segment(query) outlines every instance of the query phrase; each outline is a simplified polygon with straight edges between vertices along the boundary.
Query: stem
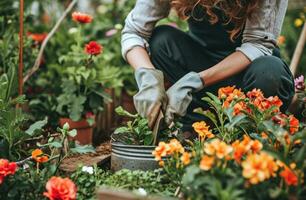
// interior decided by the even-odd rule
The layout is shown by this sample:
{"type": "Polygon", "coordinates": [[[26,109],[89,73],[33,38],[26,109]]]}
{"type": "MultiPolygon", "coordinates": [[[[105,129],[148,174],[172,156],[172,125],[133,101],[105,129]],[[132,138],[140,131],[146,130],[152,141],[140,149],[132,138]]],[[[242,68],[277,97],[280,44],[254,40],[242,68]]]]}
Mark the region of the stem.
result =
{"type": "Polygon", "coordinates": [[[48,42],[55,33],[61,24],[68,14],[76,4],[79,1],[77,0],[73,0],[66,9],[60,18],[56,23],[54,27],[52,29],[48,34],[45,40],[44,40],[42,44],[39,52],[34,65],[33,66],[28,72],[25,77],[24,76],[23,83],[24,83],[38,70],[40,66],[40,62],[42,58],[44,50],[48,42]]]}

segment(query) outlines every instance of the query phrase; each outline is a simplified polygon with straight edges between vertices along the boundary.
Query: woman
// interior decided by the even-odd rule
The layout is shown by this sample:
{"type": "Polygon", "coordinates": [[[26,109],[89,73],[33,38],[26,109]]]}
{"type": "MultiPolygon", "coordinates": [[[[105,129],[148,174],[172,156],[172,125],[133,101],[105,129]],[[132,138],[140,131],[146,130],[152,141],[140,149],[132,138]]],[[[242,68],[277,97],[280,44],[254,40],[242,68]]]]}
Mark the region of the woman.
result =
{"type": "Polygon", "coordinates": [[[207,92],[217,93],[218,88],[235,85],[245,91],[255,88],[261,89],[266,96],[278,95],[283,102],[282,110],[286,110],[294,94],[293,78],[288,67],[280,58],[276,43],[282,26],[287,6],[289,0],[160,0],[138,0],[134,8],[127,17],[125,26],[122,35],[122,52],[124,57],[135,70],[135,77],[140,91],[134,97],[134,101],[137,111],[144,117],[149,119],[150,124],[154,123],[157,111],[161,108],[165,115],[166,122],[170,124],[176,116],[183,116],[182,122],[187,129],[194,121],[199,120],[199,116],[192,112],[195,107],[204,106],[201,99],[207,92]],[[155,27],[158,21],[168,16],[171,8],[175,9],[180,17],[188,20],[189,29],[188,34],[170,26],[161,26],[155,27]],[[166,91],[164,87],[164,75],[173,85],[166,91]]]}

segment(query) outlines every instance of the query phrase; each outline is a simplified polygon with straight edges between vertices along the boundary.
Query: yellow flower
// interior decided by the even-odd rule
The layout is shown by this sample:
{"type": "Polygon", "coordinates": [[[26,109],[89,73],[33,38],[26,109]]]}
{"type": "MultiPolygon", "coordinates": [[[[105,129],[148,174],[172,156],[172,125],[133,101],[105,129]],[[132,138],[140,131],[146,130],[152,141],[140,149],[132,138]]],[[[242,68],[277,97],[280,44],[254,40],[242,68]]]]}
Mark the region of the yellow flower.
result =
{"type": "Polygon", "coordinates": [[[214,134],[209,130],[209,126],[203,121],[199,122],[197,122],[193,123],[192,127],[194,128],[195,132],[197,132],[199,136],[201,139],[205,139],[206,137],[209,138],[213,138],[214,136],[214,134]]]}
{"type": "Polygon", "coordinates": [[[303,20],[299,18],[297,18],[296,20],[295,18],[294,25],[297,27],[301,27],[303,24],[303,20]]]}
{"type": "Polygon", "coordinates": [[[214,163],[214,159],[215,161],[214,157],[209,156],[205,155],[204,155],[201,160],[200,163],[200,169],[207,171],[211,169],[214,163]]]}
{"type": "Polygon", "coordinates": [[[181,157],[180,159],[184,165],[188,165],[189,164],[191,160],[190,161],[191,155],[192,154],[185,152],[184,152],[181,157]]]}

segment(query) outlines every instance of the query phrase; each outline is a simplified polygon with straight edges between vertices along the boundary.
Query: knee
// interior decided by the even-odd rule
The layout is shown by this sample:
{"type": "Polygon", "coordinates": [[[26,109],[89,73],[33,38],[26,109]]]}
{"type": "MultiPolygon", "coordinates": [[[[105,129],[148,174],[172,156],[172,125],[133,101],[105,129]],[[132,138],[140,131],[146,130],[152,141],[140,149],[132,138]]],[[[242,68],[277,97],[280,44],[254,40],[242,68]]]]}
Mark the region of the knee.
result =
{"type": "Polygon", "coordinates": [[[244,77],[245,81],[251,83],[252,87],[261,89],[270,94],[266,94],[269,95],[275,92],[279,87],[281,83],[281,77],[283,73],[284,75],[283,71],[286,66],[284,62],[281,59],[274,56],[263,56],[253,61],[248,68],[244,77]]]}
{"type": "Polygon", "coordinates": [[[176,29],[173,27],[166,25],[160,25],[162,26],[157,26],[153,31],[152,35],[149,41],[150,53],[151,51],[152,56],[165,51],[164,51],[171,42],[174,41],[176,29]]]}
{"type": "Polygon", "coordinates": [[[271,96],[278,96],[282,99],[284,104],[286,104],[284,107],[290,102],[294,94],[294,87],[293,78],[291,73],[288,67],[280,58],[273,56],[263,56],[253,61],[246,71],[243,79],[245,88],[248,91],[254,89],[254,88],[261,89],[266,97],[271,96]]]}

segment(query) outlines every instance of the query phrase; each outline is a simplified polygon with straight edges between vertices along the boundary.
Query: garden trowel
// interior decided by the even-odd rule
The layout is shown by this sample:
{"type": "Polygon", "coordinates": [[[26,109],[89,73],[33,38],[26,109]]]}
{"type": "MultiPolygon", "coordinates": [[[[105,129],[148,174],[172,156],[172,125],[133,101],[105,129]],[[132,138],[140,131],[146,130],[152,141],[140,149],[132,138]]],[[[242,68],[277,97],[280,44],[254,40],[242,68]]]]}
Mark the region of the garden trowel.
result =
{"type": "Polygon", "coordinates": [[[158,115],[155,121],[155,123],[153,127],[153,145],[157,145],[158,139],[159,137],[158,136],[161,129],[162,126],[163,128],[164,124],[163,125],[164,121],[164,119],[163,121],[164,117],[163,112],[160,110],[158,115]]]}

